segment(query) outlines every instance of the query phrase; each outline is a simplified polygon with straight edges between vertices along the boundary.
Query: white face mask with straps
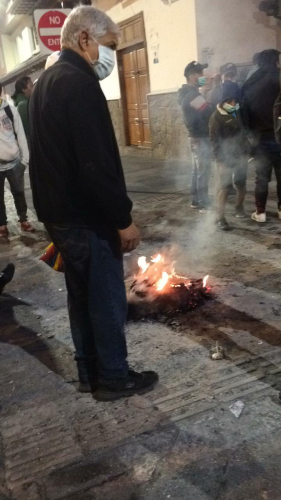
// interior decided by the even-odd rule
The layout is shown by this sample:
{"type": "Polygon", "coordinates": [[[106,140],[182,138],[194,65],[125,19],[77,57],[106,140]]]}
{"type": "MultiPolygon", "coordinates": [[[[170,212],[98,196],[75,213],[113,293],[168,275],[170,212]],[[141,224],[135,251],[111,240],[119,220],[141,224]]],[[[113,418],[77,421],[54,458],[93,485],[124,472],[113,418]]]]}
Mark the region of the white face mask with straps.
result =
{"type": "Polygon", "coordinates": [[[115,64],[115,56],[114,51],[110,48],[99,44],[99,56],[98,60],[91,60],[89,56],[88,57],[91,65],[94,72],[97,76],[99,80],[103,80],[109,76],[112,72],[114,68],[115,64]]]}

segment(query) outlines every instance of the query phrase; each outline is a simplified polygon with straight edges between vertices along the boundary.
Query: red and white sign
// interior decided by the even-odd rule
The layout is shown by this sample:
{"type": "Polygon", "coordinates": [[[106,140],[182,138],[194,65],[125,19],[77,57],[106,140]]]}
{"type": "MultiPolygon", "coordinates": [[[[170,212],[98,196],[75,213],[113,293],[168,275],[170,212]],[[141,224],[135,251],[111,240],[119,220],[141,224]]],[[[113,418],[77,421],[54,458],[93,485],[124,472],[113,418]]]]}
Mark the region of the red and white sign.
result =
{"type": "Polygon", "coordinates": [[[38,36],[41,53],[49,53],[60,50],[60,39],[61,29],[68,15],[72,11],[69,9],[65,9],[49,10],[39,9],[34,11],[34,16],[37,29],[38,36]]]}

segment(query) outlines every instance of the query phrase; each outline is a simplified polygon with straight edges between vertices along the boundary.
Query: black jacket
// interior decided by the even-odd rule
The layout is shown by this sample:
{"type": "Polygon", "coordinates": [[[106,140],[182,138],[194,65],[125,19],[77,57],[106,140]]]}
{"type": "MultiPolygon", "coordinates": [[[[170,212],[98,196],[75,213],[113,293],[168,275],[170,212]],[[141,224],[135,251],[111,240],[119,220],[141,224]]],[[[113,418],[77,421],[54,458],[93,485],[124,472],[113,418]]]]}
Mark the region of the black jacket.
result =
{"type": "Polygon", "coordinates": [[[275,135],[275,139],[278,144],[281,144],[281,94],[279,94],[274,106],[274,113],[273,111],[274,117],[274,125],[275,135]]]}
{"type": "Polygon", "coordinates": [[[199,138],[208,137],[209,133],[208,128],[208,122],[210,117],[212,113],[212,108],[206,101],[197,88],[189,85],[184,84],[179,91],[179,95],[178,100],[182,108],[184,117],[184,121],[187,128],[189,132],[190,137],[199,138]]]}
{"type": "Polygon", "coordinates": [[[126,189],[120,157],[106,100],[95,75],[85,60],[72,50],[63,50],[58,62],[42,74],[36,85],[29,104],[31,152],[30,167],[30,174],[34,205],[40,221],[59,225],[88,226],[97,228],[112,227],[123,229],[130,225],[132,204],[126,193],[126,189]]]}
{"type": "Polygon", "coordinates": [[[279,74],[278,68],[270,68],[265,70],[261,69],[257,70],[245,83],[242,88],[242,100],[241,102],[242,118],[246,129],[252,132],[258,141],[274,140],[274,131],[273,110],[274,104],[280,91],[279,74]]]}
{"type": "Polygon", "coordinates": [[[211,143],[215,158],[219,161],[231,166],[235,164],[240,157],[248,154],[250,146],[243,128],[241,117],[239,111],[232,115],[228,113],[222,108],[218,106],[216,111],[212,115],[209,122],[210,137],[211,143]]]}

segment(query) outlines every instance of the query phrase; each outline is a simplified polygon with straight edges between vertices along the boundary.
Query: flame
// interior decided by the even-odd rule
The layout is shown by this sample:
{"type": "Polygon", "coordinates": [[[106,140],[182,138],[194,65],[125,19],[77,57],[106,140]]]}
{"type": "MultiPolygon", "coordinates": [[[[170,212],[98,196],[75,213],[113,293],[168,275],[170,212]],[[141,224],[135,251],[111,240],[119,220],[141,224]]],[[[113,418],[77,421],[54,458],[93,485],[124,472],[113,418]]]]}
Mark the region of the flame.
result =
{"type": "MultiPolygon", "coordinates": [[[[175,271],[174,266],[175,262],[170,263],[166,263],[164,257],[160,253],[152,257],[148,263],[145,256],[141,256],[138,260],[138,265],[140,269],[140,275],[143,275],[145,272],[145,280],[150,283],[150,286],[153,286],[156,291],[160,292],[165,288],[167,284],[171,287],[175,288],[179,288],[183,283],[187,288],[192,285],[192,281],[185,276],[178,275],[175,271]],[[179,280],[184,280],[180,284],[179,280]]],[[[207,287],[207,281],[210,275],[208,275],[203,278],[202,283],[202,287],[205,288],[207,287]]]]}
{"type": "Polygon", "coordinates": [[[205,288],[206,287],[209,276],[210,275],[206,275],[203,280],[203,287],[205,288]]]}
{"type": "Polygon", "coordinates": [[[163,272],[162,275],[162,276],[158,282],[156,283],[156,287],[157,291],[161,291],[165,287],[168,282],[169,278],[169,276],[167,272],[163,272]]]}
{"type": "Polygon", "coordinates": [[[151,257],[151,262],[156,263],[160,262],[162,258],[163,261],[165,260],[163,260],[161,254],[158,254],[156,257],[152,258],[151,257]]]}
{"type": "Polygon", "coordinates": [[[138,259],[138,265],[140,268],[142,272],[142,274],[144,274],[150,265],[150,264],[146,262],[146,258],[147,257],[143,256],[138,259]]]}

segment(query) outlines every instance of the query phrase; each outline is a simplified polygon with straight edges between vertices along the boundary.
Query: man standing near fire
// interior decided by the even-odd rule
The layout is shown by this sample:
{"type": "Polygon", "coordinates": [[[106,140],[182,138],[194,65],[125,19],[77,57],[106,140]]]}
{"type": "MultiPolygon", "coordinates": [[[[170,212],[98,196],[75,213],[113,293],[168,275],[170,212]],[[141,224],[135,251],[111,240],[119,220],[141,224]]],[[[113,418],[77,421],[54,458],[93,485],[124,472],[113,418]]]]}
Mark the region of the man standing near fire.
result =
{"type": "Polygon", "coordinates": [[[114,53],[118,39],[118,28],[106,14],[93,7],[83,5],[73,10],[65,22],[61,35],[61,54],[58,62],[44,72],[38,81],[30,101],[30,122],[31,150],[30,171],[34,202],[39,220],[44,222],[53,241],[63,257],[68,295],[69,316],[77,363],[81,392],[92,392],[97,400],[108,401],[143,393],[152,389],[158,380],[156,372],[138,373],[129,369],[124,328],[127,312],[126,294],[124,285],[122,252],[130,252],[138,246],[140,237],[131,217],[132,203],[127,195],[120,157],[107,104],[99,83],[100,74],[104,78],[112,71],[115,58],[114,53]]]}
{"type": "Polygon", "coordinates": [[[193,166],[192,172],[191,191],[192,199],[191,208],[198,209],[203,213],[210,207],[210,200],[208,194],[208,186],[211,168],[211,150],[210,146],[208,125],[209,119],[212,113],[212,108],[206,101],[198,89],[206,84],[206,78],[203,74],[203,70],[209,65],[203,65],[195,61],[193,61],[186,66],[184,73],[187,83],[179,91],[179,102],[182,108],[184,117],[184,121],[189,133],[190,141],[190,147],[192,152],[193,166]]]}

